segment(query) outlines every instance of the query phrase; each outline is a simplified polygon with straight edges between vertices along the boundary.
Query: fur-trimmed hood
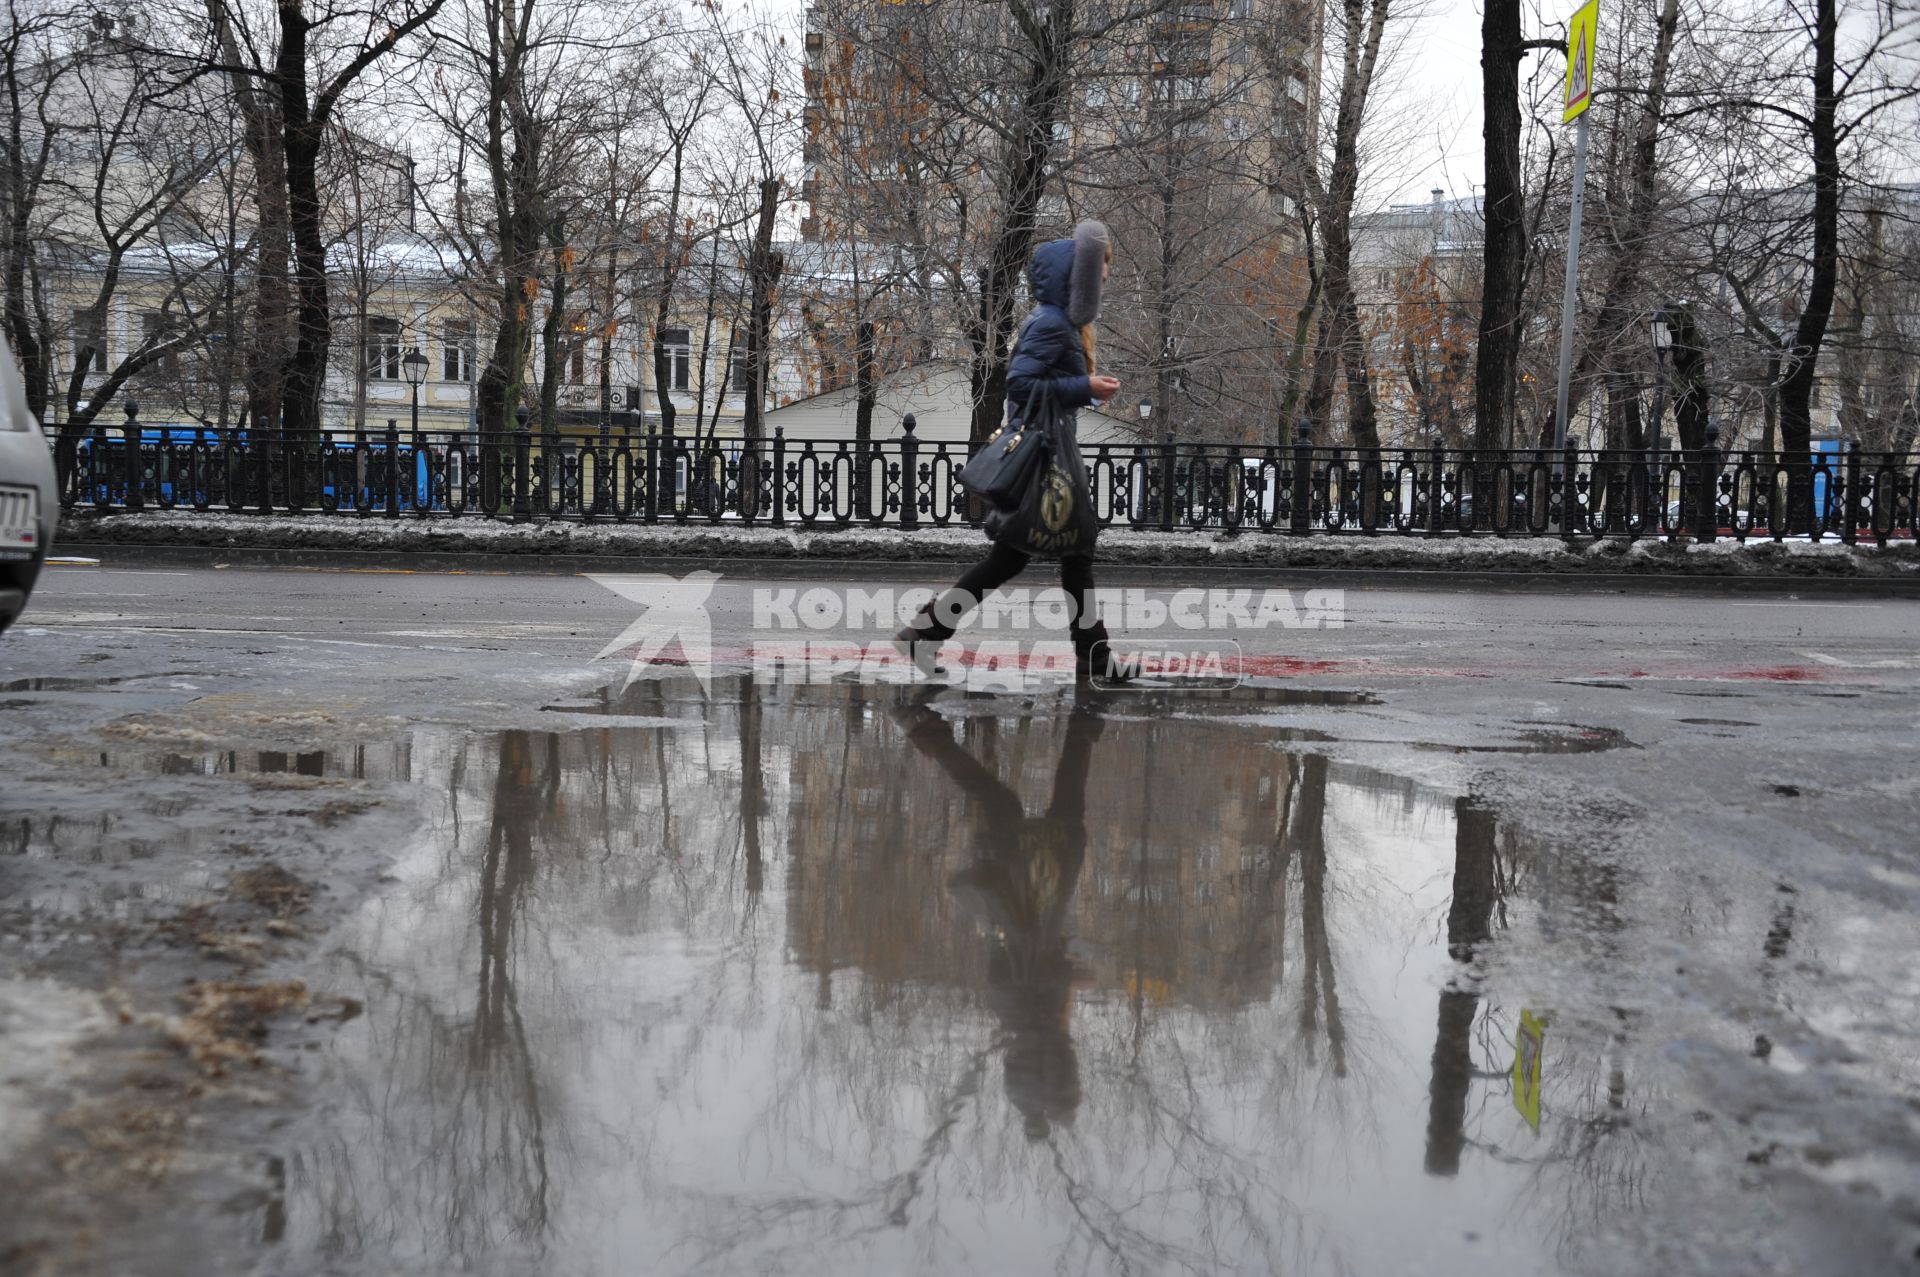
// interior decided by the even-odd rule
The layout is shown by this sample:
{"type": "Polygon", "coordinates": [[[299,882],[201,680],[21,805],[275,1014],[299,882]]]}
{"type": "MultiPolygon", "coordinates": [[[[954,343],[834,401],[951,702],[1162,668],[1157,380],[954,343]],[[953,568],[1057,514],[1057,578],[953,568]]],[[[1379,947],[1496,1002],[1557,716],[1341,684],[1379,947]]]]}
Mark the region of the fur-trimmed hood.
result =
{"type": "Polygon", "coordinates": [[[1102,269],[1107,258],[1109,239],[1106,227],[1098,221],[1087,220],[1078,225],[1072,238],[1046,242],[1036,249],[1029,267],[1029,280],[1036,303],[1058,307],[1065,313],[1069,323],[1077,328],[1093,322],[1098,313],[1103,288],[1102,269]]]}
{"type": "Polygon", "coordinates": [[[1043,243],[1035,251],[1029,266],[1029,281],[1036,304],[1053,306],[1065,312],[1069,300],[1070,282],[1073,260],[1073,241],[1065,239],[1043,243]]]}
{"type": "Polygon", "coordinates": [[[1102,296],[1104,268],[1110,252],[1110,241],[1107,228],[1103,223],[1090,219],[1079,222],[1072,235],[1073,255],[1069,281],[1069,296],[1066,308],[1069,323],[1077,328],[1093,323],[1097,316],[1102,296]]]}

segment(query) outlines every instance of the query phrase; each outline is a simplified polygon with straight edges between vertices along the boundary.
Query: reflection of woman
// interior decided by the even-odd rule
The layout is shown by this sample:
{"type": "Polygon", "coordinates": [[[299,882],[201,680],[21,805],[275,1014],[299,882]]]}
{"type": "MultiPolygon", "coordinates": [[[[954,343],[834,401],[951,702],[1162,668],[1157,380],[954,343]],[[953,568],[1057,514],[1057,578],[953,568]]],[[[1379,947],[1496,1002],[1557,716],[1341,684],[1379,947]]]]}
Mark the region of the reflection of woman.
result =
{"type": "Polygon", "coordinates": [[[1022,1114],[1028,1139],[1045,1140],[1055,1122],[1070,1122],[1082,1096],[1069,1025],[1072,969],[1066,950],[1066,917],[1086,852],[1085,795],[1091,753],[1104,721],[1081,706],[1070,716],[1046,814],[1029,817],[1018,795],[956,742],[946,721],[923,704],[904,708],[896,715],[915,748],[938,763],[969,799],[977,814],[975,861],[951,879],[950,888],[991,925],[995,936],[988,969],[992,1006],[1006,1034],[1005,1078],[1008,1097],[1022,1114]]]}

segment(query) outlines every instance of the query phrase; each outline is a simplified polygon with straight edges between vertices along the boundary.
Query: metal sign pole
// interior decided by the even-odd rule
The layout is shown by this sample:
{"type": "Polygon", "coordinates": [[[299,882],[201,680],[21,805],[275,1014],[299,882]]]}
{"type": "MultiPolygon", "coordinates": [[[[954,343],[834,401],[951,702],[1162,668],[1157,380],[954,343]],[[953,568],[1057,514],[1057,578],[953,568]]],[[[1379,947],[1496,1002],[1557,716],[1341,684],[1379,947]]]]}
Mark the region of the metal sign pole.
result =
{"type": "Polygon", "coordinates": [[[1589,132],[1587,115],[1583,112],[1577,119],[1570,216],[1566,256],[1565,286],[1561,319],[1561,338],[1559,355],[1555,441],[1556,452],[1564,451],[1568,435],[1571,363],[1573,353],[1579,250],[1583,213],[1589,132]]]}
{"type": "Polygon", "coordinates": [[[1573,528],[1575,492],[1571,474],[1563,473],[1569,429],[1570,382],[1575,326],[1579,252],[1589,141],[1588,111],[1591,107],[1600,0],[1585,0],[1569,19],[1563,123],[1574,123],[1576,130],[1559,358],[1553,460],[1554,491],[1561,494],[1561,505],[1553,522],[1556,532],[1573,528]]]}

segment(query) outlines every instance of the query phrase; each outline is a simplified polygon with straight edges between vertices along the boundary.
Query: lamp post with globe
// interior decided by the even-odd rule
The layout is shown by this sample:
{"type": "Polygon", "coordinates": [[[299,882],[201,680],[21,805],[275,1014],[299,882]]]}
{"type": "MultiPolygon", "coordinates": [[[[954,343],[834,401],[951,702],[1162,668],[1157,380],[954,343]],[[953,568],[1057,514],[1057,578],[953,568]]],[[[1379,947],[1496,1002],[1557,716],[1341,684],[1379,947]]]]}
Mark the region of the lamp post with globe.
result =
{"type": "MultiPolygon", "coordinates": [[[[429,501],[429,495],[421,482],[422,443],[419,431],[419,403],[420,389],[426,379],[430,361],[416,346],[399,360],[403,376],[410,389],[411,406],[410,417],[410,439],[413,453],[410,464],[414,469],[417,490],[414,495],[415,512],[424,517],[429,501]]],[[[395,446],[396,455],[392,460],[390,474],[399,475],[397,450],[395,446]]]]}

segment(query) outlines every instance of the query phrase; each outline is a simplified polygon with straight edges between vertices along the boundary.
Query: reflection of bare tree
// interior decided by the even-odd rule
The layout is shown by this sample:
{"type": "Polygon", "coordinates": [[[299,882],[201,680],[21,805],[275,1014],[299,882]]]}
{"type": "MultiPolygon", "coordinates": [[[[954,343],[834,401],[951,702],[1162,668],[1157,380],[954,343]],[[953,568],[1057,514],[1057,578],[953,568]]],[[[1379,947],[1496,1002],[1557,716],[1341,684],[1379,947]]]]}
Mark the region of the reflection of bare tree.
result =
{"type": "Polygon", "coordinates": [[[760,690],[751,678],[743,678],[740,684],[739,735],[741,759],[741,814],[746,871],[746,890],[750,900],[756,902],[763,888],[764,876],[761,841],[762,823],[766,813],[765,781],[763,771],[760,690]]]}
{"type": "MultiPolygon", "coordinates": [[[[1464,1125],[1471,1082],[1475,1074],[1471,1034],[1481,998],[1463,972],[1442,987],[1432,1064],[1425,1169],[1431,1175],[1452,1176],[1458,1172],[1465,1141],[1464,1125]]],[[[1493,912],[1498,895],[1496,824],[1492,813],[1463,796],[1455,804],[1455,860],[1452,896],[1448,914],[1447,941],[1450,956],[1460,964],[1472,963],[1480,946],[1490,938],[1493,912]]]]}
{"type": "Polygon", "coordinates": [[[1326,921],[1326,885],[1327,851],[1325,834],[1327,762],[1323,756],[1311,755],[1295,757],[1297,799],[1291,833],[1300,855],[1302,896],[1300,904],[1303,958],[1300,1019],[1303,1039],[1311,1053],[1319,1011],[1324,1008],[1328,1046],[1336,1078],[1347,1074],[1346,1035],[1335,985],[1335,974],[1326,921]]]}
{"type": "Polygon", "coordinates": [[[488,1084],[496,1079],[503,1090],[501,1109],[476,1125],[484,1135],[498,1132],[503,1163],[513,1166],[524,1156],[525,1192],[519,1195],[513,1230],[519,1236],[536,1236],[547,1227],[549,1179],[541,1090],[514,986],[513,947],[516,915],[534,872],[534,836],[544,811],[550,810],[560,774],[556,736],[544,735],[546,766],[534,767],[534,737],[516,730],[502,735],[490,835],[481,867],[479,901],[480,966],[478,1006],[474,1022],[467,1093],[489,1108],[488,1084]]]}
{"type": "MultiPolygon", "coordinates": [[[[1402,1033],[1405,953],[1429,954],[1452,814],[1456,956],[1493,930],[1504,881],[1491,816],[1365,770],[1287,754],[1252,726],[1139,713],[1139,702],[1035,708],[944,692],[936,707],[889,719],[897,688],[718,684],[691,730],[616,724],[496,737],[428,754],[455,777],[456,800],[366,933],[368,1013],[358,1026],[358,1112],[320,1175],[293,1163],[293,1200],[336,1220],[335,1254],[398,1252],[453,1260],[552,1249],[525,1267],[565,1272],[613,1228],[680,1266],[722,1271],[814,1270],[844,1255],[850,1268],[966,1267],[982,1237],[1034,1229],[1051,1265],[1070,1270],[1199,1271],[1366,1268],[1324,1201],[1330,1181],[1365,1173],[1369,1139],[1418,1142],[1421,1071],[1381,1067],[1424,1028],[1402,1033]]],[[[1448,991],[1439,1036],[1468,1067],[1494,1049],[1466,1046],[1485,998],[1448,991]]],[[[686,697],[668,683],[642,683],[605,706],[619,716],[690,718],[686,697]]],[[[1433,1117],[1442,1143],[1475,1121],[1442,1105],[1443,1053],[1435,1049],[1433,1117]]],[[[296,1210],[289,1234],[313,1237],[296,1210]]]]}
{"type": "MultiPolygon", "coordinates": [[[[1469,1131],[1485,1114],[1473,1115],[1472,1094],[1476,1080],[1496,1099],[1505,1095],[1514,1026],[1495,1011],[1482,1015],[1483,994],[1476,964],[1504,918],[1517,879],[1518,841],[1512,830],[1501,830],[1492,811],[1468,796],[1455,802],[1455,860],[1446,936],[1449,954],[1459,965],[1441,990],[1430,1080],[1425,1169],[1432,1176],[1458,1175],[1466,1148],[1473,1147],[1492,1160],[1527,1162],[1537,1169],[1528,1181],[1528,1195],[1561,1195],[1543,1210],[1555,1248],[1568,1260],[1574,1244],[1604,1235],[1611,1219],[1641,1209],[1646,1169],[1631,1110],[1638,1107],[1628,1091],[1629,1015],[1615,1007],[1605,1028],[1595,1033],[1576,1007],[1553,1017],[1542,1084],[1552,1098],[1543,1116],[1544,1147],[1503,1148],[1477,1140],[1469,1131]]],[[[1604,964],[1614,965],[1624,924],[1618,866],[1566,852],[1555,863],[1575,885],[1572,897],[1604,964]]]]}

